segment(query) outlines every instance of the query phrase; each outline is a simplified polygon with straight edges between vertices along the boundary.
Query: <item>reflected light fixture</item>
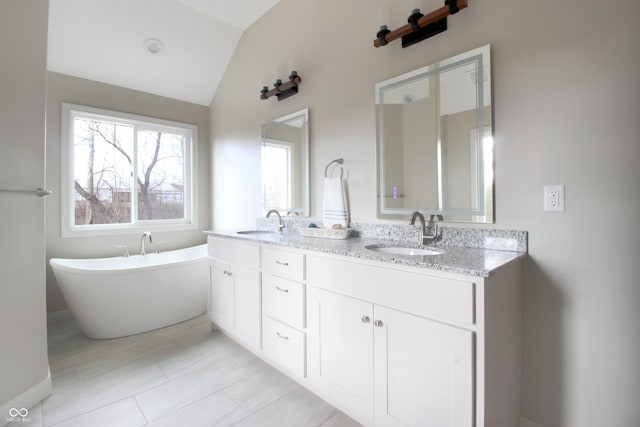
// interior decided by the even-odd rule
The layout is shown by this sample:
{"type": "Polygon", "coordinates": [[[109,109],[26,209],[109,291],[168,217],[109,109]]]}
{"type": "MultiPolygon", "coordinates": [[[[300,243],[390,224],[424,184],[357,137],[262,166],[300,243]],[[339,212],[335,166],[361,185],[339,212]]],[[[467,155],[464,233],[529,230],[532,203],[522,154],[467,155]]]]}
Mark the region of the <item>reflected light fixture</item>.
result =
{"type": "Polygon", "coordinates": [[[281,79],[277,79],[274,85],[274,88],[270,90],[267,86],[263,86],[263,87],[260,93],[260,99],[265,100],[272,96],[276,96],[279,102],[280,101],[298,93],[298,85],[302,80],[296,71],[292,71],[287,82],[283,83],[281,79]]]}
{"type": "Polygon", "coordinates": [[[408,23],[392,31],[388,29],[388,25],[381,25],[374,41],[374,47],[386,46],[389,42],[402,38],[402,47],[405,48],[447,30],[447,16],[455,14],[460,10],[468,6],[467,0],[445,0],[444,6],[426,15],[422,14],[419,8],[413,9],[408,19],[408,23]]]}

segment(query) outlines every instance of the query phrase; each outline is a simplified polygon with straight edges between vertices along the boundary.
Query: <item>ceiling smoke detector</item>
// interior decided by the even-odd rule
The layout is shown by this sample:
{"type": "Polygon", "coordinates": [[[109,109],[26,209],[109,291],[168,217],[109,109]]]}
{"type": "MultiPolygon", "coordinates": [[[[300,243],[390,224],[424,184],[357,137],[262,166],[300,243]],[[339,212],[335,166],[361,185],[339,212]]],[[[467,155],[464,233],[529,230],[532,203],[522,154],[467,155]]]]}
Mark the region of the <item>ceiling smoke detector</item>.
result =
{"type": "Polygon", "coordinates": [[[158,39],[154,38],[149,38],[144,41],[143,45],[146,52],[152,55],[157,55],[161,54],[164,50],[164,43],[158,39]]]}

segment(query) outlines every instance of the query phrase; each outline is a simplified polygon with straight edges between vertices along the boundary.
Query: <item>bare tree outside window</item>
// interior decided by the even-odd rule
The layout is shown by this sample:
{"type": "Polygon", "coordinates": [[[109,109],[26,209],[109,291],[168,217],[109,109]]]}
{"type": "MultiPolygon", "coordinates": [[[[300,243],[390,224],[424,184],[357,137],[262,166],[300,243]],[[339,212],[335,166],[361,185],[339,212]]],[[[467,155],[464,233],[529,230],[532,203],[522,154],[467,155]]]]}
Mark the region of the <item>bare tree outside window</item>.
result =
{"type": "Polygon", "coordinates": [[[178,133],[136,129],[130,125],[89,118],[75,117],[74,122],[74,161],[75,225],[130,223],[136,220],[181,219],[185,217],[184,193],[186,136],[178,133]],[[134,206],[134,193],[138,202],[134,206]]]}
{"type": "Polygon", "coordinates": [[[185,137],[181,135],[151,131],[139,131],[138,136],[138,217],[142,220],[175,219],[184,217],[184,163],[185,137]]]}

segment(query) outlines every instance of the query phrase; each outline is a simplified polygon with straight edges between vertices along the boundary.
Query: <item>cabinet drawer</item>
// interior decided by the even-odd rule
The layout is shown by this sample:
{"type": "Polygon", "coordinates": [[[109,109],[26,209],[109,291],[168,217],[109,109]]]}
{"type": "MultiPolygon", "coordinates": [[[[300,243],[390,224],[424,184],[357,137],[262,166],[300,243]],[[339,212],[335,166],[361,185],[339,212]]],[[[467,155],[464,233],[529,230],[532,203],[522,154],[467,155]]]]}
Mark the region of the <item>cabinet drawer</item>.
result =
{"type": "Polygon", "coordinates": [[[208,256],[228,261],[234,264],[256,269],[260,269],[260,247],[259,245],[242,242],[231,238],[220,238],[212,236],[208,236],[207,242],[208,246],[208,256]]]}
{"type": "Polygon", "coordinates": [[[263,248],[262,259],[263,271],[267,273],[296,280],[304,280],[305,272],[305,255],[303,254],[269,248],[263,248]]]}
{"type": "Polygon", "coordinates": [[[270,275],[263,275],[263,276],[263,287],[262,298],[263,304],[262,308],[264,314],[279,320],[296,328],[304,329],[304,285],[301,283],[270,275]]]}
{"type": "Polygon", "coordinates": [[[361,299],[421,316],[461,325],[471,325],[475,323],[475,284],[470,281],[458,280],[425,273],[425,274],[317,256],[309,256],[306,261],[308,285],[333,291],[346,295],[354,296],[361,299]]]}
{"type": "Polygon", "coordinates": [[[305,334],[268,317],[263,318],[263,350],[267,358],[271,360],[282,368],[299,377],[306,377],[305,362],[305,334]]]}

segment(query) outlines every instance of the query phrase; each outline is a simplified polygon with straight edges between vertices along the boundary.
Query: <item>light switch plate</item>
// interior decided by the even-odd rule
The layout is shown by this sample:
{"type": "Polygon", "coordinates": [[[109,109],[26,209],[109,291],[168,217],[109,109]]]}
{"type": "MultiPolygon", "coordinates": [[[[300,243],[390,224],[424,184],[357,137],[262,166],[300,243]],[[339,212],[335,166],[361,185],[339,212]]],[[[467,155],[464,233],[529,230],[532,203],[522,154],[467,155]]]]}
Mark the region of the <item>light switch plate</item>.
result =
{"type": "Polygon", "coordinates": [[[565,196],[564,185],[544,185],[544,212],[565,212],[565,196]]]}

